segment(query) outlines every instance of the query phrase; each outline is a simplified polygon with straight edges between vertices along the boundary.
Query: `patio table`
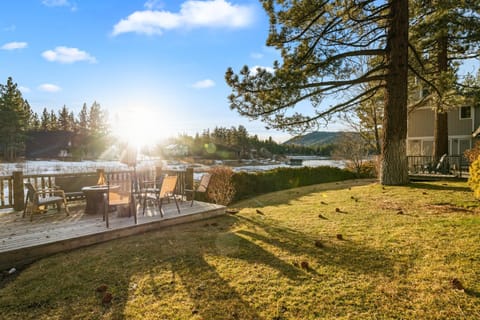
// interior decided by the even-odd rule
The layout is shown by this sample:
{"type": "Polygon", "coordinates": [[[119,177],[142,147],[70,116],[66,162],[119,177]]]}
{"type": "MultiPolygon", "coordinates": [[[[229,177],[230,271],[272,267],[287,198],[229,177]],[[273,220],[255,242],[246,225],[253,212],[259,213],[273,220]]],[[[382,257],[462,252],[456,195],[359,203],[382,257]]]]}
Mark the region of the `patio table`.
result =
{"type": "Polygon", "coordinates": [[[106,185],[97,185],[93,186],[87,186],[82,188],[82,191],[85,195],[86,199],[86,203],[85,214],[97,214],[103,212],[104,202],[104,195],[109,189],[117,189],[120,187],[117,185],[110,185],[109,187],[106,185]]]}

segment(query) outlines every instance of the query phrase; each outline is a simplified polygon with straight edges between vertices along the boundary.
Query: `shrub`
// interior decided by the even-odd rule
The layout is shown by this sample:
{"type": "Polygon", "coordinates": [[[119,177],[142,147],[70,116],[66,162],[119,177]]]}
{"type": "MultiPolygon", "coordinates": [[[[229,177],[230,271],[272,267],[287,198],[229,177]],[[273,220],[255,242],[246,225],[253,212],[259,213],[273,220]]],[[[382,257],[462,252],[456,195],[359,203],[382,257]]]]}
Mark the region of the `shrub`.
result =
{"type": "Polygon", "coordinates": [[[468,183],[469,187],[473,190],[475,198],[480,200],[480,157],[476,157],[478,158],[472,162],[471,163],[469,171],[469,176],[468,183]]]}
{"type": "Polygon", "coordinates": [[[232,177],[234,173],[231,168],[225,167],[216,167],[209,170],[209,173],[212,175],[208,186],[207,193],[207,200],[214,203],[224,205],[228,205],[232,200],[235,194],[235,189],[232,181],[232,177]]]}
{"type": "Polygon", "coordinates": [[[480,155],[480,141],[477,141],[474,146],[473,148],[465,150],[464,155],[469,161],[471,163],[472,163],[476,160],[477,160],[480,155]]]}
{"type": "Polygon", "coordinates": [[[269,171],[253,173],[240,172],[233,175],[232,179],[236,192],[234,200],[239,200],[265,193],[303,186],[321,183],[345,180],[357,178],[356,174],[348,170],[332,167],[325,166],[312,168],[311,167],[293,168],[279,168],[269,171]]]}
{"type": "Polygon", "coordinates": [[[363,162],[359,164],[355,164],[347,160],[346,169],[355,173],[359,176],[358,177],[364,178],[369,177],[377,177],[379,172],[378,167],[379,165],[378,160],[364,160],[363,162]]]}

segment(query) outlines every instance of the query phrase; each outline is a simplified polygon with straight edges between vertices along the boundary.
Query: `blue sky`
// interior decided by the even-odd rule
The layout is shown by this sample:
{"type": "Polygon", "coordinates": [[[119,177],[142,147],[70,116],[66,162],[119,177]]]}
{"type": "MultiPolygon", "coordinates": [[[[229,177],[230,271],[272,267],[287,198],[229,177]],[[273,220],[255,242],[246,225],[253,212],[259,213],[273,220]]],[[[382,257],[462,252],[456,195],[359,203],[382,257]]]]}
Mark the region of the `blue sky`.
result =
{"type": "Polygon", "coordinates": [[[270,135],[279,142],[289,137],[284,133],[266,130],[261,122],[253,122],[241,117],[229,109],[227,97],[230,91],[224,80],[225,71],[230,66],[237,71],[244,65],[269,67],[279,56],[276,51],[265,46],[268,29],[268,18],[258,0],[186,0],[182,1],[152,0],[22,0],[18,1],[3,1],[0,16],[0,82],[4,84],[10,75],[35,111],[40,114],[43,108],[58,110],[64,105],[77,114],[84,102],[89,106],[96,100],[115,119],[117,128],[125,134],[134,135],[129,130],[134,129],[136,135],[171,136],[180,133],[194,134],[208,128],[244,125],[250,133],[266,138],[270,135]]]}

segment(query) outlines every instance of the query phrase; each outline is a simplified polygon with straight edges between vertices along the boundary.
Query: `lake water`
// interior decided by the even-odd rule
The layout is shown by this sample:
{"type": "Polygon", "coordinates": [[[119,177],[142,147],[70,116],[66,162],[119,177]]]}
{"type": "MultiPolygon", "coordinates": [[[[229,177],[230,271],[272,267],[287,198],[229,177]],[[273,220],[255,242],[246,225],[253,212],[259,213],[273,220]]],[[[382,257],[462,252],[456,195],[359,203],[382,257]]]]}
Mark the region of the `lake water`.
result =
{"type": "MultiPolygon", "coordinates": [[[[107,171],[120,170],[127,170],[128,166],[117,161],[83,161],[79,162],[57,161],[27,161],[16,163],[0,163],[0,176],[5,176],[10,175],[15,171],[23,171],[24,174],[43,174],[62,173],[91,172],[101,168],[107,171]]],[[[301,166],[292,166],[285,163],[273,162],[253,163],[249,164],[246,160],[244,165],[231,166],[235,172],[242,171],[252,172],[269,170],[281,167],[291,167],[293,168],[301,166]]],[[[136,168],[161,166],[168,169],[181,169],[186,168],[187,164],[169,162],[162,160],[141,160],[136,168]]],[[[325,166],[329,166],[343,168],[346,162],[340,160],[322,159],[305,159],[302,166],[312,167],[325,166]]],[[[210,166],[196,165],[195,172],[207,171],[210,166]]]]}

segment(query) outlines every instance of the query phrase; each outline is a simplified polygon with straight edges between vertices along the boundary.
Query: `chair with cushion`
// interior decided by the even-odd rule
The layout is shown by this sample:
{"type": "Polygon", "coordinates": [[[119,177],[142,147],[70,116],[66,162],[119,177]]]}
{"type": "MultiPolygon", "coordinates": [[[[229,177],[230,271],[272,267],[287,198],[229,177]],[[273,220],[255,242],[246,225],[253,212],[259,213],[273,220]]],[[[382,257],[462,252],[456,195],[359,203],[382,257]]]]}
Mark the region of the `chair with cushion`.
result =
{"type": "Polygon", "coordinates": [[[123,188],[114,188],[107,180],[107,190],[104,195],[104,201],[103,218],[106,223],[106,227],[109,228],[109,212],[111,207],[115,206],[117,210],[117,214],[119,215],[120,211],[128,210],[128,217],[133,215],[134,219],[134,223],[137,224],[136,204],[135,200],[135,196],[133,190],[133,181],[130,182],[123,185],[123,188]]]}
{"type": "Polygon", "coordinates": [[[57,211],[60,211],[61,205],[63,202],[67,216],[70,214],[68,208],[64,190],[53,188],[37,189],[32,183],[28,182],[24,185],[27,189],[27,195],[26,199],[25,206],[22,217],[25,217],[26,212],[30,210],[30,219],[32,222],[33,214],[45,212],[48,205],[55,204],[57,208],[57,211]],[[44,207],[44,209],[40,208],[44,207]]]}
{"type": "Polygon", "coordinates": [[[177,199],[175,195],[175,190],[177,182],[178,177],[174,175],[170,176],[165,176],[162,181],[158,189],[151,189],[144,194],[143,199],[143,214],[145,214],[146,205],[149,200],[153,202],[158,205],[161,217],[165,216],[162,207],[163,201],[173,199],[176,205],[178,213],[180,214],[180,210],[177,199]]]}
{"type": "Polygon", "coordinates": [[[198,193],[206,193],[211,179],[211,174],[207,173],[203,175],[202,175],[201,179],[197,187],[195,188],[189,189],[185,189],[186,194],[187,193],[191,193],[192,194],[192,198],[191,205],[192,207],[195,199],[195,194],[198,193]]]}

